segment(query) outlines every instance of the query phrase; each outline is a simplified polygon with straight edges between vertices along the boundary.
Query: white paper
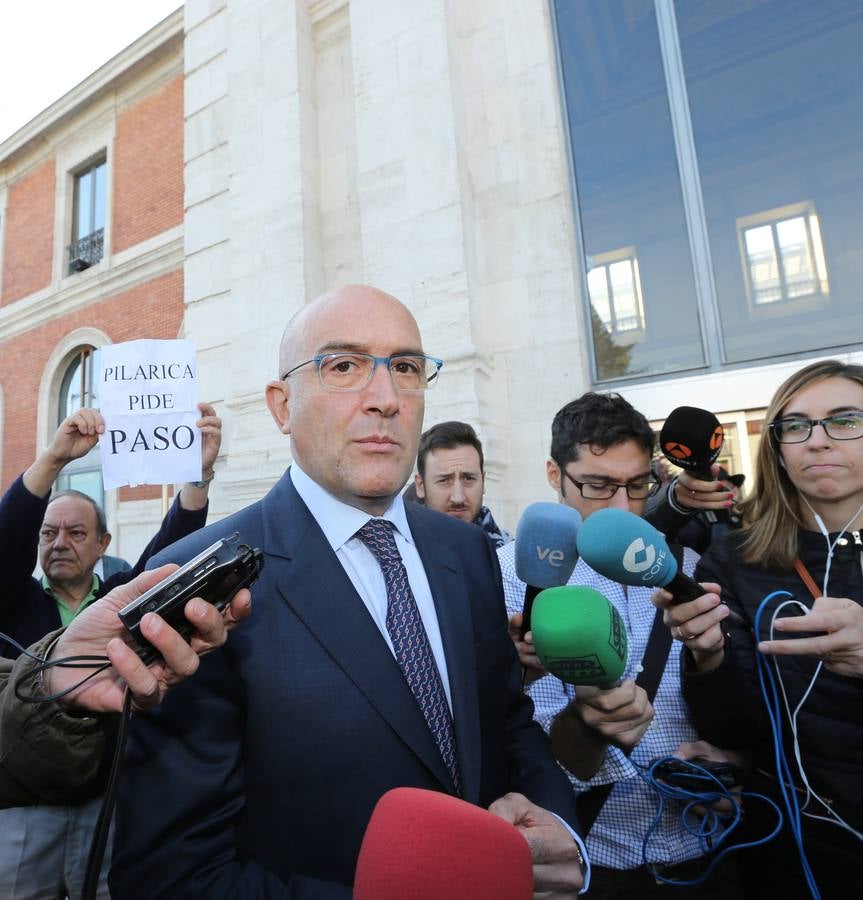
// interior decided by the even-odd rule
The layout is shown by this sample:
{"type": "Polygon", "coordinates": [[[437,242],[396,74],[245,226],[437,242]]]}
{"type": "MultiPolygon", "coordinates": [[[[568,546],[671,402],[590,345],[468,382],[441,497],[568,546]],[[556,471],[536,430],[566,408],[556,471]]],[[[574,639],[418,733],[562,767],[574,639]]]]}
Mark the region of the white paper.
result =
{"type": "Polygon", "coordinates": [[[99,402],[102,415],[156,415],[194,410],[198,401],[198,390],[194,344],[188,340],[137,340],[100,347],[99,402]]]}
{"type": "Polygon", "coordinates": [[[100,352],[99,393],[100,410],[105,421],[105,432],[99,440],[105,489],[129,485],[174,483],[199,480],[201,476],[201,434],[195,424],[200,415],[197,408],[198,394],[194,345],[188,340],[139,340],[102,347],[100,352]]]}

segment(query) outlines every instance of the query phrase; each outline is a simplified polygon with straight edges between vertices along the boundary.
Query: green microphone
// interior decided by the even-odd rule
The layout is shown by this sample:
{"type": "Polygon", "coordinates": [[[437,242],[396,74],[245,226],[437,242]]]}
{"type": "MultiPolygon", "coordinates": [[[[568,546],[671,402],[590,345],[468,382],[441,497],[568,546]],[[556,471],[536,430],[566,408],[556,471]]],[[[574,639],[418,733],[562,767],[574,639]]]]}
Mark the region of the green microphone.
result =
{"type": "Polygon", "coordinates": [[[618,686],[627,663],[628,653],[627,635],[624,623],[618,611],[606,597],[592,588],[583,586],[562,586],[545,589],[535,599],[532,614],[533,639],[537,655],[545,668],[566,683],[610,688],[618,686]]]}

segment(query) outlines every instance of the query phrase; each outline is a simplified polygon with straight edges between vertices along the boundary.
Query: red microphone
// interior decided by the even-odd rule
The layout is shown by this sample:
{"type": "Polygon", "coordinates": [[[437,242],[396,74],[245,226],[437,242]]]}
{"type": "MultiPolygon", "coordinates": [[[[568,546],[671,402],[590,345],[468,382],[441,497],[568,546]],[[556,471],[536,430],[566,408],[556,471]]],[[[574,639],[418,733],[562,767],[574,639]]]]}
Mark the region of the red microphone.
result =
{"type": "Polygon", "coordinates": [[[363,838],[356,870],[353,900],[451,900],[456,897],[493,897],[497,900],[533,900],[532,858],[528,844],[515,827],[488,811],[447,794],[415,788],[396,788],[385,793],[376,805],[363,838]]]}

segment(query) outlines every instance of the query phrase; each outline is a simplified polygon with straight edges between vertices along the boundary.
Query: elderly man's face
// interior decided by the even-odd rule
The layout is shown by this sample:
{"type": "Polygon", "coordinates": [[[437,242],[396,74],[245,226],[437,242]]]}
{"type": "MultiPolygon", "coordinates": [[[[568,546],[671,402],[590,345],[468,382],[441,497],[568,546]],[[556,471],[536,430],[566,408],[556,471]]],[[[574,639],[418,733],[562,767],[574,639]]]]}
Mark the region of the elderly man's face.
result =
{"type": "Polygon", "coordinates": [[[51,583],[60,586],[72,584],[92,578],[93,568],[108,546],[110,534],[99,535],[96,513],[91,504],[82,498],[71,496],[63,496],[48,504],[40,531],[39,546],[40,565],[51,583]]]}
{"type": "MultiPolygon", "coordinates": [[[[272,413],[283,432],[291,435],[292,453],[303,470],[329,493],[346,503],[377,515],[383,512],[408,479],[416,457],[424,411],[424,394],[398,391],[386,367],[378,365],[370,382],[360,391],[342,392],[323,389],[313,363],[294,372],[286,381],[269,384],[268,401],[272,413]]],[[[284,372],[320,353],[344,351],[360,352],[381,357],[422,352],[420,334],[411,313],[394,298],[368,287],[354,286],[317,301],[308,309],[283,346],[284,372]]]]}

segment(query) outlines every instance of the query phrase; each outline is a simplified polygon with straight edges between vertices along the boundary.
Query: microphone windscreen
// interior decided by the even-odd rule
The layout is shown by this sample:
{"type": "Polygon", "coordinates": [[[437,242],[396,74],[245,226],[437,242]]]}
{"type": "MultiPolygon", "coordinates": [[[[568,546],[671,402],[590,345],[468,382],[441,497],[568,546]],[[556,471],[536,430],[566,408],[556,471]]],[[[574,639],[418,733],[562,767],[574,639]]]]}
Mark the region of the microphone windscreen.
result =
{"type": "Polygon", "coordinates": [[[353,900],[451,900],[456,897],[493,897],[497,900],[533,900],[533,874],[531,852],[526,840],[514,826],[484,809],[443,793],[415,788],[396,788],[385,793],[376,804],[361,845],[356,871],[353,900]]]}
{"type": "Polygon", "coordinates": [[[626,667],[628,652],[626,628],[617,610],[603,594],[587,586],[565,586],[546,589],[538,595],[534,604],[532,626],[534,644],[538,657],[547,670],[565,682],[577,685],[611,686],[619,681],[626,667]]]}
{"type": "Polygon", "coordinates": [[[723,428],[714,414],[706,410],[694,407],[679,406],[670,413],[661,430],[659,440],[661,451],[674,464],[684,469],[710,477],[710,468],[717,458],[722,448],[724,436],[723,428]]]}
{"type": "Polygon", "coordinates": [[[630,512],[617,508],[606,507],[593,513],[583,524],[578,536],[578,549],[581,556],[596,571],[619,584],[664,587],[674,579],[678,570],[677,563],[662,534],[642,518],[630,512]]]}
{"type": "Polygon", "coordinates": [[[563,504],[548,502],[536,502],[526,508],[517,526],[515,541],[515,567],[518,578],[526,584],[541,588],[566,585],[578,561],[577,536],[582,520],[577,511],[563,504]]]}

